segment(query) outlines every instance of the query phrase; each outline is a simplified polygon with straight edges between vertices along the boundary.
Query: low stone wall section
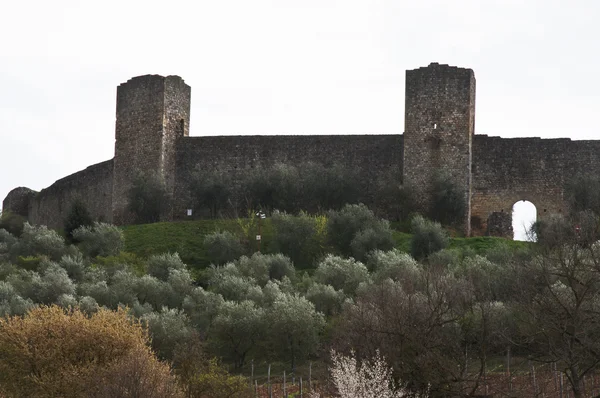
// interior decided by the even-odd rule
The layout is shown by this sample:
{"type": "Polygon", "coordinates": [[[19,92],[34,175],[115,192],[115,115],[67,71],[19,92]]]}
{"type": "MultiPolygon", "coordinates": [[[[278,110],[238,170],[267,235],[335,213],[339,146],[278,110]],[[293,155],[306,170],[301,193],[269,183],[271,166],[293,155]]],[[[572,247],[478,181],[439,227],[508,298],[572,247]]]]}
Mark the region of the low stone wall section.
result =
{"type": "Polygon", "coordinates": [[[96,220],[108,222],[112,222],[112,196],[113,174],[113,161],[110,160],[87,167],[83,170],[63,178],[38,193],[30,203],[28,222],[40,225],[46,225],[51,228],[62,228],[71,206],[74,200],[79,199],[86,205],[92,216],[96,220]]]}
{"type": "Polygon", "coordinates": [[[472,197],[472,219],[478,217],[482,224],[482,230],[485,231],[488,217],[494,212],[511,212],[513,204],[521,200],[531,201],[536,207],[538,220],[550,214],[568,212],[565,194],[565,187],[575,176],[585,174],[600,175],[600,141],[574,141],[566,139],[516,138],[509,139],[484,135],[475,135],[473,142],[472,180],[473,184],[472,197]]]}
{"type": "Polygon", "coordinates": [[[360,170],[360,182],[367,186],[371,183],[375,184],[379,177],[390,175],[402,177],[403,141],[402,135],[314,135],[301,136],[226,136],[204,137],[187,137],[180,139],[178,144],[174,215],[175,219],[186,219],[186,209],[194,207],[189,191],[190,174],[198,167],[207,170],[221,170],[229,172],[235,180],[240,178],[246,170],[261,167],[266,168],[278,163],[284,163],[299,166],[308,161],[329,166],[336,164],[360,170]]]}

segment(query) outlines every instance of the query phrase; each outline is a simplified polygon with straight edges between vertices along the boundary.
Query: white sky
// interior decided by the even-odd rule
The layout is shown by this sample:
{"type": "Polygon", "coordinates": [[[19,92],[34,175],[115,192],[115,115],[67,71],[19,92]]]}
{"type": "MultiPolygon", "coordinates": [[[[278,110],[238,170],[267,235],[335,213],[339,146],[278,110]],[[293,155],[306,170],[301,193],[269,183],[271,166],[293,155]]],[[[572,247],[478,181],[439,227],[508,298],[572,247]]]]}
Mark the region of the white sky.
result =
{"type": "Polygon", "coordinates": [[[25,186],[38,190],[65,176],[113,156],[116,85],[141,74],[180,74],[192,88],[191,135],[240,134],[288,134],[403,133],[405,70],[440,62],[474,69],[477,80],[476,132],[507,137],[530,136],[600,139],[600,130],[595,121],[600,101],[600,57],[598,53],[600,2],[540,0],[293,0],[199,0],[195,1],[113,0],[92,1],[44,0],[3,0],[0,9],[0,201],[14,187],[25,186]]]}
{"type": "Polygon", "coordinates": [[[528,201],[519,201],[514,204],[512,209],[513,213],[513,219],[512,223],[514,239],[522,241],[531,241],[535,239],[531,234],[530,229],[532,224],[536,222],[537,218],[536,214],[537,210],[534,204],[528,201]]]}

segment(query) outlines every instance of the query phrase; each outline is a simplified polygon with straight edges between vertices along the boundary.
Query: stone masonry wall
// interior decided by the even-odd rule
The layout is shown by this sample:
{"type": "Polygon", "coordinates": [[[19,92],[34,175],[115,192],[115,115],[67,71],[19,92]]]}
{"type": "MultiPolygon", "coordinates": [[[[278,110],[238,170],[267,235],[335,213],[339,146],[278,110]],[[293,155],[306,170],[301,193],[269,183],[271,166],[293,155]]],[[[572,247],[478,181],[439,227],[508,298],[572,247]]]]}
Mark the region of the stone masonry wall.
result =
{"type": "Polygon", "coordinates": [[[420,200],[420,211],[426,211],[431,203],[430,187],[435,175],[440,169],[448,173],[455,184],[463,188],[465,203],[465,218],[463,222],[465,233],[469,235],[469,207],[471,191],[471,148],[474,129],[475,105],[475,78],[472,70],[433,63],[427,67],[406,71],[405,127],[404,140],[404,183],[412,189],[420,200]]]}
{"type": "MultiPolygon", "coordinates": [[[[165,80],[165,102],[164,107],[165,117],[164,136],[163,134],[162,148],[163,154],[161,167],[167,186],[169,192],[174,192],[177,163],[177,143],[180,138],[189,136],[189,129],[191,98],[191,89],[183,80],[177,76],[168,76],[165,80]]],[[[172,218],[172,213],[167,216],[172,218]]]]}
{"type": "Polygon", "coordinates": [[[64,224],[72,203],[76,198],[83,201],[94,219],[107,222],[112,222],[111,204],[112,200],[113,161],[109,160],[95,165],[90,166],[83,170],[63,178],[38,193],[30,202],[28,219],[31,224],[46,225],[51,228],[63,228],[64,224]]]}
{"type": "MultiPolygon", "coordinates": [[[[117,90],[117,100],[115,144],[113,196],[112,204],[113,210],[113,222],[119,225],[133,222],[132,217],[127,211],[127,192],[137,172],[154,172],[164,177],[171,192],[174,188],[175,164],[175,150],[177,138],[189,135],[190,103],[191,89],[179,76],[169,76],[147,75],[133,78],[119,86],[117,90]]],[[[171,219],[168,213],[164,218],[171,219]]]]}
{"type": "Polygon", "coordinates": [[[285,163],[298,166],[306,162],[314,162],[329,166],[337,163],[347,167],[360,170],[361,181],[367,185],[385,175],[402,175],[403,136],[399,135],[366,135],[322,136],[244,136],[188,137],[181,139],[178,146],[174,215],[175,219],[186,218],[186,209],[193,207],[189,192],[189,183],[190,175],[196,167],[209,170],[219,169],[230,172],[234,179],[245,170],[257,167],[268,167],[278,163],[285,163]]]}
{"type": "MultiPolygon", "coordinates": [[[[492,212],[511,212],[513,204],[520,200],[530,201],[536,206],[538,219],[542,219],[549,214],[568,212],[567,205],[564,196],[564,187],[571,179],[579,174],[600,174],[600,141],[572,141],[568,139],[519,138],[509,139],[484,135],[475,135],[473,143],[473,177],[472,216],[478,218],[482,223],[482,228],[485,232],[487,220],[492,212]]],[[[482,235],[482,230],[474,232],[482,235]]]]}
{"type": "Polygon", "coordinates": [[[6,197],[3,201],[2,206],[2,210],[10,212],[27,218],[29,211],[30,203],[37,193],[37,192],[25,187],[19,187],[10,191],[6,197]]]}

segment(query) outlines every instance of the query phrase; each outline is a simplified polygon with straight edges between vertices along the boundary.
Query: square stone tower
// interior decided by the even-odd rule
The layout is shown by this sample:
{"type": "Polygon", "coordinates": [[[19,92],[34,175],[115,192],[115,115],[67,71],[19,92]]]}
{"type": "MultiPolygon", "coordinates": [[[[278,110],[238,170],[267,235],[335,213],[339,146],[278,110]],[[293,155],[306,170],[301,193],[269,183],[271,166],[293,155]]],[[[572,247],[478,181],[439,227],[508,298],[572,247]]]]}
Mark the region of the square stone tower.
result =
{"type": "Polygon", "coordinates": [[[445,171],[464,194],[466,206],[465,210],[464,231],[466,235],[470,235],[471,170],[472,154],[472,139],[474,132],[475,110],[475,79],[473,70],[432,63],[427,67],[406,71],[406,84],[403,180],[404,184],[414,190],[422,211],[427,211],[431,203],[431,183],[437,171],[445,171]]]}
{"type": "MultiPolygon", "coordinates": [[[[176,143],[179,138],[189,135],[191,88],[178,76],[145,75],[133,78],[117,87],[116,125],[112,207],[113,223],[120,225],[132,223],[132,215],[127,212],[127,193],[136,174],[141,171],[157,173],[165,179],[169,192],[174,192],[176,143]]],[[[172,217],[172,213],[163,216],[169,221],[172,217]]]]}

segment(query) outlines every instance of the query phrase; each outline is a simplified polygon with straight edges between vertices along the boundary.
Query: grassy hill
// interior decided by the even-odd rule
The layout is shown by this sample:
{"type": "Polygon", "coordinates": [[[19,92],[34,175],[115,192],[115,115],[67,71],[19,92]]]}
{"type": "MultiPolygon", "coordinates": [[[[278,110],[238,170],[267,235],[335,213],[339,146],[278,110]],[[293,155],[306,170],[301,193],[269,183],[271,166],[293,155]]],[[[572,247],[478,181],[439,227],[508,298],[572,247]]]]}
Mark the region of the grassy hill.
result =
{"type": "MultiPolygon", "coordinates": [[[[178,252],[183,260],[192,267],[198,269],[204,268],[210,264],[203,245],[204,238],[207,234],[217,231],[229,231],[243,237],[252,250],[256,250],[255,236],[258,231],[257,220],[241,219],[219,219],[215,220],[203,220],[133,225],[123,227],[125,238],[125,250],[142,257],[168,252],[178,252]]],[[[475,237],[471,238],[451,238],[450,248],[469,253],[483,254],[495,248],[508,246],[515,249],[524,247],[528,243],[515,241],[494,237],[475,237]]],[[[269,253],[274,232],[270,219],[262,220],[261,231],[261,252],[269,253]]],[[[397,249],[410,253],[410,246],[411,234],[395,230],[393,234],[397,249]]]]}

